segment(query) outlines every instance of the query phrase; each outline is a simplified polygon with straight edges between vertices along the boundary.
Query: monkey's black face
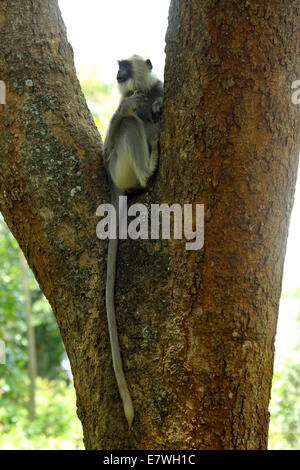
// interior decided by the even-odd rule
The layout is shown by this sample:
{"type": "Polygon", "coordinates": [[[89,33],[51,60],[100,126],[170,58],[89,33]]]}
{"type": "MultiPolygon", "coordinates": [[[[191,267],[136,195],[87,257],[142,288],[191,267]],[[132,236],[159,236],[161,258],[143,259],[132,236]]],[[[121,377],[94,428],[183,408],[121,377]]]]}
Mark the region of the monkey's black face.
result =
{"type": "Polygon", "coordinates": [[[119,64],[119,68],[117,76],[117,79],[118,83],[123,83],[125,82],[133,76],[132,66],[131,62],[130,62],[126,60],[123,60],[118,62],[119,64]]]}

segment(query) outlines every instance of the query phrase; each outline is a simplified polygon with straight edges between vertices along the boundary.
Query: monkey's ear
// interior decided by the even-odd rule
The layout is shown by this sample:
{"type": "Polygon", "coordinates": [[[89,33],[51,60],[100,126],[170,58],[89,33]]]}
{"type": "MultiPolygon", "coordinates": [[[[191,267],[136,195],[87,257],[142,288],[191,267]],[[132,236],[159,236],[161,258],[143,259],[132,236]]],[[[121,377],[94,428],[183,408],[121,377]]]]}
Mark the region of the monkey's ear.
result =
{"type": "Polygon", "coordinates": [[[150,70],[152,70],[153,67],[151,62],[148,58],[145,62],[147,66],[149,69],[150,70]]]}

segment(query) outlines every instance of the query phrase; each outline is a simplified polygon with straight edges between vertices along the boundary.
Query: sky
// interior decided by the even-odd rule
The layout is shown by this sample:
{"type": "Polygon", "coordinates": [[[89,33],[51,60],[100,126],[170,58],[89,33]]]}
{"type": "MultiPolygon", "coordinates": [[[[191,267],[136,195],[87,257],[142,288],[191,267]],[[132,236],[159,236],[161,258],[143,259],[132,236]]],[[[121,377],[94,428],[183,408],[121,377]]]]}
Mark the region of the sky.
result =
{"type": "MultiPolygon", "coordinates": [[[[120,0],[63,0],[58,0],[67,29],[68,39],[74,50],[75,63],[79,78],[83,78],[91,70],[97,71],[102,80],[114,84],[117,71],[117,60],[138,54],[151,59],[154,69],[159,78],[163,80],[165,37],[167,27],[168,11],[170,0],[129,0],[125,2],[120,0]]],[[[300,287],[300,186],[298,177],[294,207],[292,214],[284,270],[283,289],[300,287]]],[[[276,351],[279,358],[288,355],[288,348],[295,343],[295,318],[297,311],[297,304],[289,299],[281,300],[276,340],[276,351]]]]}
{"type": "Polygon", "coordinates": [[[103,81],[113,82],[117,71],[117,59],[128,58],[135,53],[151,59],[154,68],[159,78],[163,80],[163,74],[165,55],[164,51],[165,37],[168,16],[169,0],[130,0],[126,1],[119,0],[78,0],[59,0],[59,4],[67,29],[68,39],[74,50],[76,66],[80,73],[85,68],[94,68],[98,70],[103,81]]]}

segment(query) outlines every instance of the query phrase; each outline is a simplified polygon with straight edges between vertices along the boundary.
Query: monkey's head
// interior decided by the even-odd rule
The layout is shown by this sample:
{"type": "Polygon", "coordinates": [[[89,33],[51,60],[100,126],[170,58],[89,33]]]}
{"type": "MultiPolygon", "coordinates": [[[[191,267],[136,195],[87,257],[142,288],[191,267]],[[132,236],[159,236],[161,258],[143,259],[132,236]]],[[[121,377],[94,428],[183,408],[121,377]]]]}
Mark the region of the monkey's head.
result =
{"type": "Polygon", "coordinates": [[[152,87],[157,80],[157,78],[152,71],[152,64],[149,59],[145,60],[141,57],[137,55],[133,55],[133,56],[126,60],[122,60],[118,61],[119,67],[116,79],[117,78],[119,90],[123,97],[136,91],[146,92],[152,87]]]}

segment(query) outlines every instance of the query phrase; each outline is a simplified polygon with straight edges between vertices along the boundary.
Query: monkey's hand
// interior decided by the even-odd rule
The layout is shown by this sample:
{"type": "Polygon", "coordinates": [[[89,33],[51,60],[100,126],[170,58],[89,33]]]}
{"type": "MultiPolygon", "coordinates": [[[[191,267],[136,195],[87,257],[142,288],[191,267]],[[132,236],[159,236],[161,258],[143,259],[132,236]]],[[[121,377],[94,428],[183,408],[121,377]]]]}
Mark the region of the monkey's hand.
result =
{"type": "Polygon", "coordinates": [[[135,92],[134,94],[130,96],[125,98],[122,102],[123,111],[124,115],[128,115],[132,114],[138,109],[144,106],[147,102],[147,98],[144,94],[139,92],[135,92]]]}
{"type": "Polygon", "coordinates": [[[157,122],[161,117],[162,113],[163,97],[159,97],[157,98],[156,98],[152,105],[152,117],[154,122],[157,122]]]}

